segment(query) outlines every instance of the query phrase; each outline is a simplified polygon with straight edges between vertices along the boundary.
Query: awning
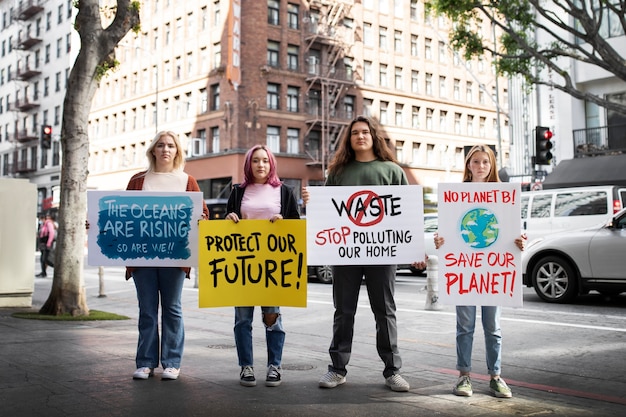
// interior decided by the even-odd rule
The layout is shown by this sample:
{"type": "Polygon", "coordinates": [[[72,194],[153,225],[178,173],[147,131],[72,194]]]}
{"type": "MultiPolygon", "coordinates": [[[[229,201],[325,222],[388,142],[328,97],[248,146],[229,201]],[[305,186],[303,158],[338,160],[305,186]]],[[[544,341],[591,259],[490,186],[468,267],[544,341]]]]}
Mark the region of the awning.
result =
{"type": "Polygon", "coordinates": [[[615,185],[626,186],[626,154],[601,156],[577,158],[561,161],[546,178],[543,183],[543,189],[550,189],[568,187],[599,185],[615,185]]]}

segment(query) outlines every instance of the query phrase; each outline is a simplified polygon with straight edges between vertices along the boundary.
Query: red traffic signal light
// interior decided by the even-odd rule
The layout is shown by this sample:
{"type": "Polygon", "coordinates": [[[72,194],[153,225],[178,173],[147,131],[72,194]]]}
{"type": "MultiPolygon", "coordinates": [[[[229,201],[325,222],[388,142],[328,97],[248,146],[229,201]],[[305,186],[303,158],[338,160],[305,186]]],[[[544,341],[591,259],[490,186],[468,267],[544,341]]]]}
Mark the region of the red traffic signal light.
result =
{"type": "Polygon", "coordinates": [[[549,165],[553,157],[551,150],[553,148],[553,144],[550,139],[553,137],[553,134],[549,128],[541,126],[537,126],[535,132],[535,142],[536,158],[535,163],[539,165],[549,165]]]}
{"type": "Polygon", "coordinates": [[[44,125],[43,127],[42,125],[41,142],[41,147],[45,149],[49,149],[51,148],[52,136],[52,126],[48,125],[44,125]]]}

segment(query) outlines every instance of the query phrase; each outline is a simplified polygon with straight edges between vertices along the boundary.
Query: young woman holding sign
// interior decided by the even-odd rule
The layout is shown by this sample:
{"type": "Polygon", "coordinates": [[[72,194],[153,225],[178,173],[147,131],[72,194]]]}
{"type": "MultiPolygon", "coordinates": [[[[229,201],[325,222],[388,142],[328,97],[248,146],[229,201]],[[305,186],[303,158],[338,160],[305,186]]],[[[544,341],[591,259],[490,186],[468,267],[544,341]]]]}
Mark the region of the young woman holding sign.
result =
{"type": "MultiPolygon", "coordinates": [[[[333,336],[329,349],[332,364],[328,366],[328,372],[319,379],[320,388],[333,388],[346,382],[347,366],[351,355],[355,318],[360,289],[364,278],[376,324],[376,345],[379,356],[384,363],[383,375],[387,386],[394,391],[409,391],[409,384],[400,374],[401,360],[397,345],[396,305],[394,301],[396,265],[342,265],[333,267],[333,299],[335,308],[333,328],[333,336]]],[[[352,121],[338,147],[335,156],[328,169],[327,186],[407,185],[408,181],[404,172],[398,164],[383,137],[378,134],[374,122],[366,117],[360,116],[352,121]]]]}
{"type": "MultiPolygon", "coordinates": [[[[173,380],[178,379],[184,344],[184,333],[181,298],[184,279],[189,277],[190,267],[127,267],[126,278],[133,278],[136,288],[139,307],[139,319],[138,324],[139,334],[136,358],[137,369],[133,375],[133,379],[147,379],[154,374],[154,369],[161,363],[164,369],[161,378],[173,380]],[[162,333],[159,347],[159,299],[161,303],[161,321],[162,333]]],[[[162,131],[156,135],[146,152],[149,163],[148,169],[133,176],[128,183],[127,190],[182,192],[187,191],[201,191],[196,180],[184,172],[184,151],[177,135],[170,131],[162,131]]],[[[208,208],[203,204],[203,219],[208,218],[208,208]]]]}
{"type": "MultiPolygon", "coordinates": [[[[300,219],[296,198],[292,190],[281,182],[278,176],[275,158],[270,149],[263,145],[255,145],[246,154],[244,164],[244,182],[234,185],[227,204],[227,215],[224,217],[237,223],[241,219],[268,219],[272,222],[282,219],[300,219]]],[[[262,306],[261,310],[265,328],[268,357],[267,362],[266,386],[273,387],[281,385],[281,364],[285,335],[279,306],[262,306]]],[[[240,370],[240,384],[247,387],[256,386],[253,363],[252,323],[254,312],[254,306],[249,307],[235,307],[235,321],[234,332],[240,370]]]]}
{"type": "MultiPolygon", "coordinates": [[[[490,384],[490,392],[498,398],[512,398],[511,390],[500,376],[502,335],[501,337],[500,318],[501,308],[497,306],[481,306],[481,313],[486,349],[486,360],[489,373],[491,377],[490,384]]],[[[453,389],[454,394],[460,396],[471,396],[473,392],[470,378],[472,349],[476,318],[476,306],[456,306],[457,329],[456,334],[457,368],[460,373],[458,380],[453,389]]],[[[489,146],[477,145],[470,149],[466,157],[463,182],[500,182],[496,167],[495,155],[489,146]]],[[[523,235],[515,239],[515,243],[520,250],[524,249],[526,237],[523,235]]],[[[444,238],[435,234],[434,241],[437,250],[444,244],[444,238]]]]}

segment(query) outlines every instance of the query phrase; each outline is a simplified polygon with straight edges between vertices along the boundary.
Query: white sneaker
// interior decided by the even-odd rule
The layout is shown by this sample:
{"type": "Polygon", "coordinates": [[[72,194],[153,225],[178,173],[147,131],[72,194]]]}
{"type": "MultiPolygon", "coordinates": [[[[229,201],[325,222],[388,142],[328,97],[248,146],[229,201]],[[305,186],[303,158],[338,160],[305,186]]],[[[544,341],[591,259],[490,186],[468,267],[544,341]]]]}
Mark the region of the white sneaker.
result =
{"type": "Polygon", "coordinates": [[[333,371],[329,371],[321,377],[319,381],[319,387],[326,388],[333,388],[346,382],[346,377],[333,371]]]}
{"type": "Polygon", "coordinates": [[[393,391],[400,392],[405,392],[409,391],[410,386],[406,380],[399,374],[395,374],[385,379],[386,380],[385,384],[393,391]]]}
{"type": "Polygon", "coordinates": [[[154,372],[152,368],[146,367],[140,367],[135,371],[133,375],[133,379],[140,379],[144,380],[154,375],[154,372]]]}
{"type": "Polygon", "coordinates": [[[161,379],[171,380],[175,380],[179,377],[180,371],[180,369],[169,367],[170,368],[165,368],[162,374],[161,379]]]}

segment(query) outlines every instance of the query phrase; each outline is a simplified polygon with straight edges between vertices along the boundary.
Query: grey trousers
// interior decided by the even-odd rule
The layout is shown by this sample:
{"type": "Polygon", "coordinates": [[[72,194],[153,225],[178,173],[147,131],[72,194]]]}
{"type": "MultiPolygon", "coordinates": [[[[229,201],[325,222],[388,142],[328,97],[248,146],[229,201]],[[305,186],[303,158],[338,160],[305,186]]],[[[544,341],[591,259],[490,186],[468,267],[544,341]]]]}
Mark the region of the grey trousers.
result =
{"type": "Polygon", "coordinates": [[[376,322],[376,344],[378,353],[385,366],[382,376],[386,378],[398,372],[401,367],[401,360],[397,346],[396,306],[394,298],[396,265],[365,265],[361,266],[333,266],[333,297],[335,310],[333,328],[333,337],[329,350],[332,363],[328,369],[342,375],[347,375],[346,367],[350,359],[353,339],[355,317],[360,289],[364,276],[371,308],[376,322]]]}

